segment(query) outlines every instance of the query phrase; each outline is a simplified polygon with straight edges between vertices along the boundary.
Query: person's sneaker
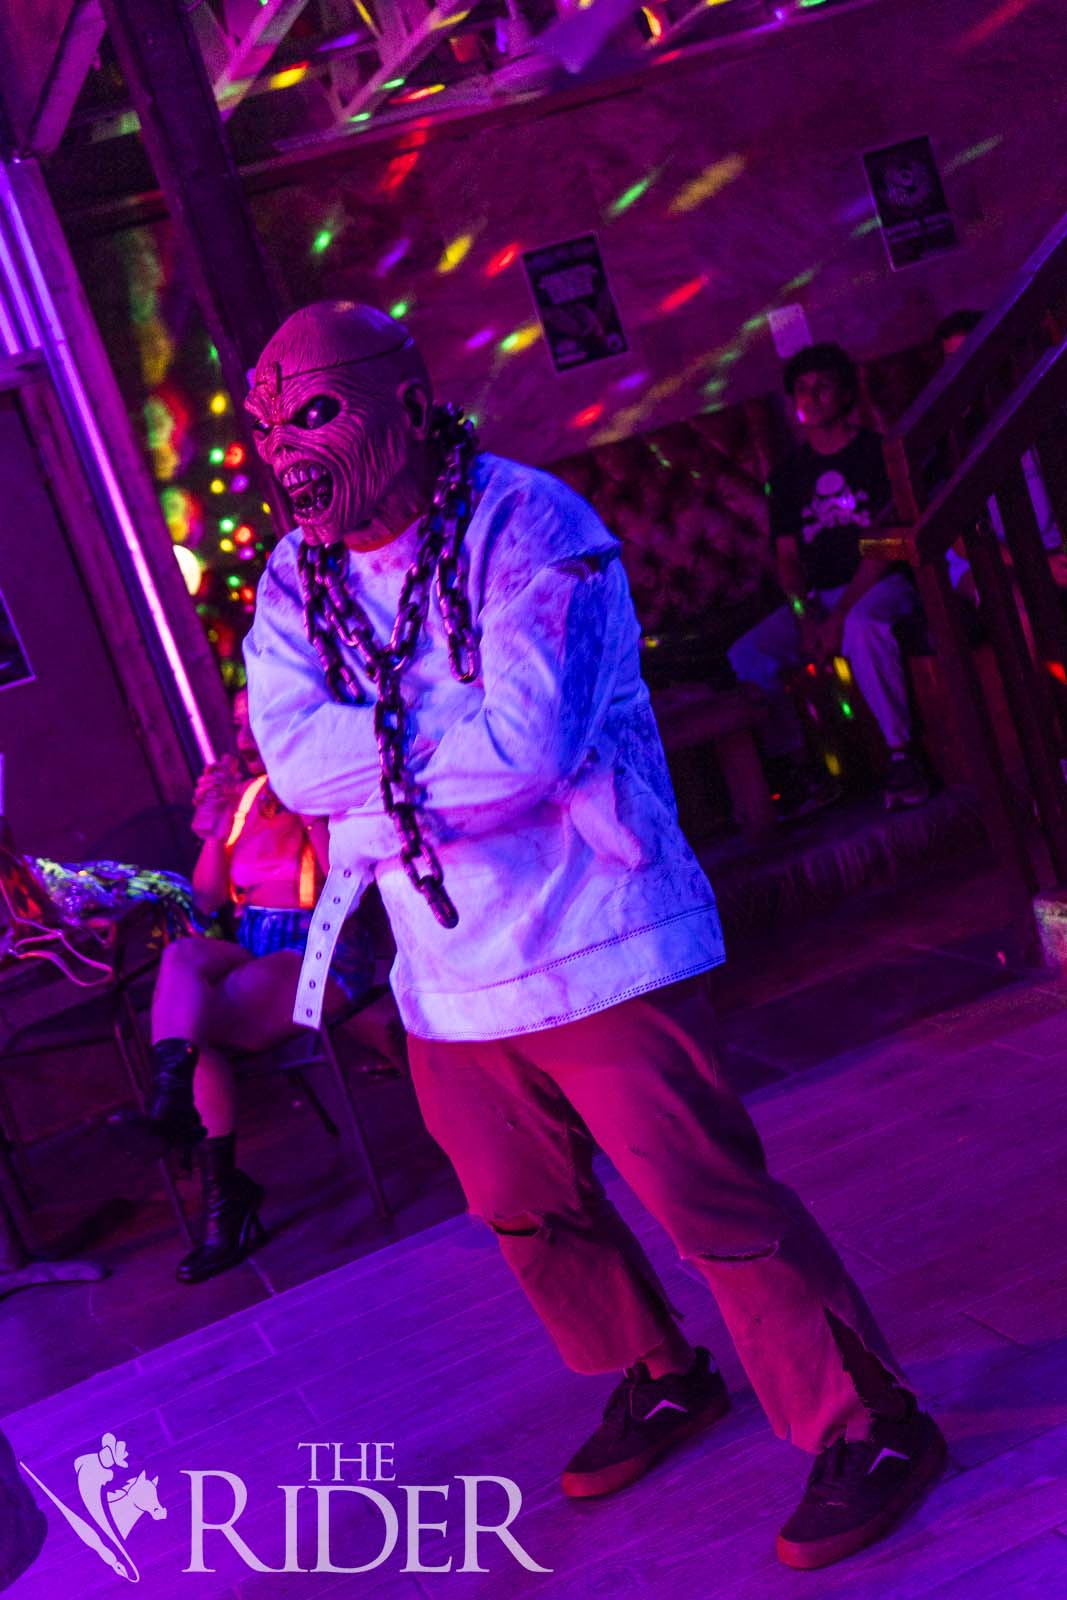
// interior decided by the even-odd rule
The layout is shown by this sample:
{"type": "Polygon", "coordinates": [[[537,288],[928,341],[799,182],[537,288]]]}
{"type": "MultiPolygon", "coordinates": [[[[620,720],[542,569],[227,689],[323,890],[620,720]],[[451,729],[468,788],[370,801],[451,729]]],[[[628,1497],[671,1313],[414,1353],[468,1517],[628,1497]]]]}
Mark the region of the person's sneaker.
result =
{"type": "Polygon", "coordinates": [[[652,1379],[644,1362],[628,1370],[607,1403],[601,1424],[574,1455],[562,1474],[562,1489],[569,1498],[582,1498],[608,1494],[637,1481],[668,1449],[727,1414],[731,1402],[720,1372],[711,1365],[708,1350],[697,1346],[695,1361],[688,1372],[652,1379]]]}
{"type": "Polygon", "coordinates": [[[889,811],[922,805],[930,798],[931,787],[928,775],[921,761],[907,750],[891,752],[885,787],[885,807],[889,811]]]}
{"type": "Polygon", "coordinates": [[[842,798],[842,788],[830,775],[813,767],[801,766],[793,768],[782,777],[775,796],[776,808],[783,819],[797,819],[834,805],[842,798]]]}
{"type": "Polygon", "coordinates": [[[818,1455],[800,1504],[781,1530],[777,1543],[778,1558],[789,1567],[806,1570],[821,1568],[853,1554],[888,1533],[942,1472],[946,1459],[946,1445],[938,1426],[912,1402],[909,1415],[901,1422],[875,1418],[869,1439],[854,1442],[838,1441],[818,1455]]]}

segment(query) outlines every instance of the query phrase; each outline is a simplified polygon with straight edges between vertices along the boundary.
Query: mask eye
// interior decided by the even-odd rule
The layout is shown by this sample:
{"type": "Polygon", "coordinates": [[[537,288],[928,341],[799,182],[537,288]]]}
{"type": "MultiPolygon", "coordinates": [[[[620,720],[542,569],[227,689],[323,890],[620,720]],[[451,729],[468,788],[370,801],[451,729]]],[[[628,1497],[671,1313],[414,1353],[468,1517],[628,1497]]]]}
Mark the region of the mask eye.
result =
{"type": "Polygon", "coordinates": [[[251,429],[254,435],[259,438],[265,438],[270,431],[270,425],[254,417],[250,417],[250,423],[251,429]]]}
{"type": "Polygon", "coordinates": [[[340,402],[335,397],[327,395],[317,395],[304,404],[292,419],[295,425],[308,430],[320,428],[335,418],[340,410],[340,402]]]}

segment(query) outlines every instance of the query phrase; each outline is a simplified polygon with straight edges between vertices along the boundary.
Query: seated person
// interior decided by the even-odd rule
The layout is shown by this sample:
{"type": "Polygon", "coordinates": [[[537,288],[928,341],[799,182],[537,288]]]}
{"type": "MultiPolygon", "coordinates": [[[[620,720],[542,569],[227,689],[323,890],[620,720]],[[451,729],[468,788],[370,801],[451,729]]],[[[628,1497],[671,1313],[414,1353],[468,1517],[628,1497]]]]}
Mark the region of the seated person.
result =
{"type": "Polygon", "coordinates": [[[929,796],[929,779],[913,744],[905,669],[893,627],[919,610],[918,594],[906,573],[877,558],[860,556],[860,542],[889,502],[890,490],[880,436],[854,420],[859,375],[849,355],[837,344],[815,344],[796,353],[786,365],[783,382],[804,440],[768,481],[770,527],[787,602],[738,639],[727,654],[738,680],[759,685],[771,699],[772,711],[764,737],[765,752],[788,769],[780,784],[795,815],[832,800],[836,793],[810,759],[801,725],[782,688],[783,675],[811,659],[821,664],[843,654],[884,737],[890,755],[885,802],[889,809],[922,804],[929,796]]]}
{"type": "MultiPolygon", "coordinates": [[[[194,1148],[202,1181],[201,1243],[177,1265],[179,1282],[197,1283],[238,1263],[263,1238],[258,1213],[265,1191],[235,1165],[236,1092],[228,1052],[257,1053],[298,1032],[292,1018],[299,973],[313,910],[327,864],[328,832],[325,819],[300,817],[286,810],[272,793],[249,725],[247,691],[235,696],[234,719],[239,760],[230,755],[206,769],[195,788],[193,830],[204,842],[193,875],[194,902],[205,918],[212,918],[229,901],[236,911],[236,942],[210,937],[184,938],[164,948],[152,1008],[153,1099],[147,1116],[122,1113],[111,1121],[120,1144],[134,1154],[158,1158],[172,1148],[194,1148]]],[[[363,927],[353,918],[343,931],[327,980],[327,1014],[356,999],[370,987],[374,960],[363,927]]]]}

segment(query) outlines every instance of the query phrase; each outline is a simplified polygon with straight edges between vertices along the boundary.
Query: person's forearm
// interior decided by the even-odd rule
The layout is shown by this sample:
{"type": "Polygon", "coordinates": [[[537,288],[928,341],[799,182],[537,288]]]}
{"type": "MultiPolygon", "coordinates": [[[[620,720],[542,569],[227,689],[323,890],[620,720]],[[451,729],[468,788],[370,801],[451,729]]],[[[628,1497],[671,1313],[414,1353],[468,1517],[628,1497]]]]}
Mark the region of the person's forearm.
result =
{"type": "Polygon", "coordinates": [[[193,871],[192,879],[193,897],[196,908],[206,915],[213,915],[228,900],[230,891],[228,856],[224,841],[211,839],[204,843],[193,871]]]}

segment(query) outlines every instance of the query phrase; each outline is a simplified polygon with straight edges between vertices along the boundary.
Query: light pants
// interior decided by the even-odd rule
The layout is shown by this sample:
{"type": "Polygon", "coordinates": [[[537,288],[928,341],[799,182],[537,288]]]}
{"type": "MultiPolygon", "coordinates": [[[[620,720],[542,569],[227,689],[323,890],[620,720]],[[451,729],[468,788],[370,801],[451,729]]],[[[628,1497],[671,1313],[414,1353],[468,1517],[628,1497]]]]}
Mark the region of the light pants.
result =
{"type": "MultiPolygon", "coordinates": [[[[901,573],[891,573],[874,585],[848,612],[844,626],[842,652],[851,667],[853,676],[890,749],[904,748],[911,739],[911,720],[904,664],[893,625],[917,612],[921,606],[914,585],[901,573]]],[[[798,717],[782,687],[782,675],[803,665],[799,620],[789,606],[783,606],[761,621],[732,645],[727,656],[739,681],[757,685],[768,694],[772,710],[763,734],[764,751],[772,757],[802,751],[805,741],[798,717]]],[[[828,613],[844,591],[837,589],[820,593],[818,599],[828,613]]]]}
{"type": "Polygon", "coordinates": [[[862,1438],[869,1433],[868,1400],[903,1380],[856,1285],[800,1198],[769,1176],[757,1129],[723,1075],[715,1048],[716,1022],[705,973],[558,1026],[496,1041],[433,1041],[408,1037],[412,1078],[427,1128],[455,1165],[471,1211],[496,1231],[503,1254],[569,1367],[585,1375],[621,1370],[652,1354],[675,1330],[674,1312],[645,1253],[607,1198],[592,1168],[596,1144],[609,1156],[620,1175],[709,1284],[759,1400],[777,1434],[814,1453],[841,1437],[862,1438]]]}

